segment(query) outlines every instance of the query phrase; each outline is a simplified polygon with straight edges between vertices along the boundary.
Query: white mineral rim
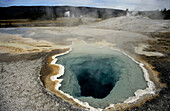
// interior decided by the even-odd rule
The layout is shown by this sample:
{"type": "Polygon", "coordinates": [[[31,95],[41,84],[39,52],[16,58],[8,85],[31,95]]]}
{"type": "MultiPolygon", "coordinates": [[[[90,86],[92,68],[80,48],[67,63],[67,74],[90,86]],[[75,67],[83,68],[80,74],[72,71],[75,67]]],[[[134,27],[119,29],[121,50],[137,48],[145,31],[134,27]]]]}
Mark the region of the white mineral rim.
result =
{"type": "MultiPolygon", "coordinates": [[[[142,63],[137,62],[136,60],[124,52],[120,50],[116,49],[112,49],[111,47],[111,50],[116,50],[121,52],[127,56],[133,61],[139,65],[143,71],[145,80],[147,82],[147,86],[146,89],[142,90],[144,89],[139,89],[135,92],[134,93],[135,96],[130,97],[123,102],[122,103],[126,103],[127,103],[127,104],[136,102],[140,97],[146,94],[152,94],[154,95],[156,90],[155,89],[155,84],[150,80],[148,71],[144,68],[144,64],[142,63]]],[[[59,90],[60,85],[61,86],[60,82],[61,83],[62,79],[57,79],[64,74],[64,66],[60,64],[56,64],[56,63],[58,59],[56,57],[67,54],[73,49],[71,47],[70,50],[67,51],[63,53],[54,55],[53,57],[52,55],[52,59],[53,59],[51,63],[49,63],[57,66],[59,66],[59,73],[55,75],[50,77],[52,81],[57,81],[55,80],[59,81],[57,84],[56,82],[55,89],[57,90],[62,94],[66,95],[69,98],[73,99],[74,101],[82,106],[86,107],[86,108],[91,110],[92,111],[100,111],[104,110],[100,108],[95,108],[89,105],[89,103],[85,102],[83,102],[66,93],[62,92],[64,91],[59,90]]],[[[110,104],[109,106],[104,109],[112,108],[115,108],[115,104],[110,104]]],[[[117,103],[117,104],[121,104],[121,103],[117,103]]]]}

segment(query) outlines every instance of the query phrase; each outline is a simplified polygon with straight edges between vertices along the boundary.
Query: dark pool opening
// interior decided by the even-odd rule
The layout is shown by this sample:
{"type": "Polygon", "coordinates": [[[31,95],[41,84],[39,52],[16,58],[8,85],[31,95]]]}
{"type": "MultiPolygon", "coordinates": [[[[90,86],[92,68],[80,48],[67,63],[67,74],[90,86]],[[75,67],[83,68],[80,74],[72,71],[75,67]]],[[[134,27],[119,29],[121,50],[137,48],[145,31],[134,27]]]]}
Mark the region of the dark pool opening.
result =
{"type": "Polygon", "coordinates": [[[100,99],[104,98],[108,95],[115,85],[118,80],[118,73],[115,69],[114,71],[114,66],[110,64],[110,59],[103,59],[95,60],[97,59],[93,59],[91,60],[87,60],[83,62],[76,64],[72,65],[70,69],[71,69],[76,76],[77,79],[80,86],[81,94],[78,94],[74,96],[80,97],[83,96],[88,97],[93,96],[91,97],[100,99]]]}
{"type": "Polygon", "coordinates": [[[59,88],[59,90],[60,90],[69,95],[83,102],[86,102],[91,106],[95,108],[101,108],[103,109],[107,107],[111,104],[115,104],[123,102],[130,97],[134,96],[134,92],[138,90],[139,89],[145,89],[147,86],[146,82],[144,78],[142,69],[133,61],[127,56],[121,52],[119,51],[110,51],[110,49],[106,48],[99,48],[93,47],[86,45],[85,48],[78,47],[69,54],[59,57],[58,58],[57,64],[62,64],[65,68],[64,73],[65,74],[58,78],[59,79],[63,79],[59,88]],[[89,51],[85,50],[84,49],[88,49],[88,50],[89,51]]]}
{"type": "Polygon", "coordinates": [[[100,51],[96,51],[96,47],[94,53],[90,51],[89,53],[85,54],[84,53],[81,49],[82,53],[76,52],[76,50],[73,50],[73,52],[67,55],[59,57],[57,63],[63,65],[65,68],[64,73],[65,74],[58,78],[59,79],[63,79],[59,88],[59,90],[60,90],[69,95],[83,102],[86,102],[91,106],[95,108],[101,108],[103,109],[107,107],[111,104],[114,104],[119,103],[124,101],[128,98],[134,95],[134,92],[139,89],[143,89],[147,87],[146,81],[145,81],[143,76],[143,72],[139,66],[138,64],[137,64],[128,57],[122,53],[118,51],[109,51],[111,50],[105,51],[108,49],[97,49],[100,51]]]}

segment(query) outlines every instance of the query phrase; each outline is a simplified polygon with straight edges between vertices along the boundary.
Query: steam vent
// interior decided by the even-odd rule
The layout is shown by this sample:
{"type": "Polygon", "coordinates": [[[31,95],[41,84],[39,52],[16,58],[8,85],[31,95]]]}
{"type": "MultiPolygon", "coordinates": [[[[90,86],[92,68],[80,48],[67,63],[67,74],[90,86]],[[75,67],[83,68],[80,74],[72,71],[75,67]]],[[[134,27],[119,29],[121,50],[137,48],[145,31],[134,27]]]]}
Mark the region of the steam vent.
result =
{"type": "Polygon", "coordinates": [[[65,67],[63,76],[58,77],[57,75],[57,79],[62,81],[59,86],[59,90],[65,94],[70,96],[67,98],[71,97],[76,100],[78,99],[81,102],[87,102],[90,107],[103,109],[110,106],[112,104],[121,103],[128,99],[130,97],[134,96],[135,91],[139,89],[143,90],[147,87],[147,83],[145,80],[143,71],[141,67],[134,61],[122,52],[117,50],[111,50],[110,48],[106,47],[100,48],[96,46],[92,45],[79,45],[75,47],[74,46],[72,51],[67,54],[57,57],[58,61],[55,63],[65,67]]]}

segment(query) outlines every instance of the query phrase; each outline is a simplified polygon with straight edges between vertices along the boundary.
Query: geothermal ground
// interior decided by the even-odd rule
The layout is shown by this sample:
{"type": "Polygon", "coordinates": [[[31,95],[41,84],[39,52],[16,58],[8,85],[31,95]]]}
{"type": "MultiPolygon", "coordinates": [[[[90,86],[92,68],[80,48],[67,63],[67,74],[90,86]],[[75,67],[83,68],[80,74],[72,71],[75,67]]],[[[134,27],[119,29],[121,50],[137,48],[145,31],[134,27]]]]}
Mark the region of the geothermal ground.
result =
{"type": "Polygon", "coordinates": [[[85,46],[82,44],[88,44],[123,51],[138,62],[143,63],[145,68],[149,73],[150,79],[155,84],[156,90],[155,94],[141,96],[138,101],[130,104],[124,103],[109,107],[107,110],[136,110],[140,111],[147,110],[158,111],[156,110],[164,111],[168,111],[170,102],[169,83],[170,73],[170,55],[170,21],[166,20],[153,20],[143,17],[118,17],[84,25],[72,27],[35,27],[13,28],[1,28],[0,31],[0,102],[0,110],[4,111],[37,110],[67,111],[70,110],[88,110],[80,104],[75,103],[74,99],[71,99],[62,93],[56,91],[54,87],[57,82],[51,82],[50,77],[60,72],[58,66],[50,65],[53,55],[64,53],[70,49],[75,50],[80,50],[84,52],[90,48],[83,48],[83,51],[80,46],[85,46]]]}

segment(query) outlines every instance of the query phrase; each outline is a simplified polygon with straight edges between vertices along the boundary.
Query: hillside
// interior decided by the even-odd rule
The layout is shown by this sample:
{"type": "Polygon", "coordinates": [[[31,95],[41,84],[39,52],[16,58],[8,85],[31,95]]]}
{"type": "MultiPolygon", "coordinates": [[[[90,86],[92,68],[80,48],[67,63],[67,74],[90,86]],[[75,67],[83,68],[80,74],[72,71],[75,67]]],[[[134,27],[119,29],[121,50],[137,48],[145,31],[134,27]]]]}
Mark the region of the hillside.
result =
{"type": "Polygon", "coordinates": [[[39,20],[54,20],[59,17],[64,17],[64,14],[69,11],[70,15],[70,17],[87,17],[100,18],[104,19],[108,18],[115,17],[123,15],[126,15],[126,12],[122,10],[113,9],[99,8],[85,7],[81,7],[63,6],[13,6],[9,7],[0,7],[0,14],[4,16],[0,16],[0,20],[13,19],[22,19],[39,20]]]}

